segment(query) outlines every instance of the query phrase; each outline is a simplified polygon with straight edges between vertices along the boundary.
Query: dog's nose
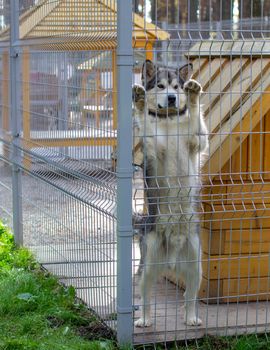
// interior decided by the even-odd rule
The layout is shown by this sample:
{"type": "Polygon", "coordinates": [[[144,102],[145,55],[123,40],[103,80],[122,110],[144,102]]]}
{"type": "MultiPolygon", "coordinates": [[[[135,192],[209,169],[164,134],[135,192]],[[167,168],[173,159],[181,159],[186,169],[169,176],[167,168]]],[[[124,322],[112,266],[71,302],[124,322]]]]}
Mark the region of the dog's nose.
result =
{"type": "Polygon", "coordinates": [[[170,105],[174,105],[176,101],[176,96],[174,95],[168,95],[168,104],[170,105]]]}

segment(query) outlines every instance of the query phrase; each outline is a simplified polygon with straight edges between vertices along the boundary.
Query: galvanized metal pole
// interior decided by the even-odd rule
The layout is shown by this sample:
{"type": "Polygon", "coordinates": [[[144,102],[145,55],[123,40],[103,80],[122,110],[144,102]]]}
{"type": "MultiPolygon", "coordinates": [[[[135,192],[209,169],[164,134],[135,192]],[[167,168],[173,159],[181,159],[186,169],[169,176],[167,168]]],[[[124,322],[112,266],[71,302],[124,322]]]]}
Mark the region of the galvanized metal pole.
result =
{"type": "Polygon", "coordinates": [[[19,38],[19,0],[11,0],[10,3],[10,118],[11,122],[12,144],[12,185],[13,207],[13,230],[16,244],[23,245],[22,209],[22,181],[21,164],[22,160],[20,146],[20,135],[22,128],[21,120],[20,101],[21,97],[20,90],[20,48],[17,46],[19,38]]]}
{"type": "Polygon", "coordinates": [[[133,63],[132,40],[132,0],[117,0],[117,59],[118,117],[118,127],[117,164],[117,335],[119,344],[131,343],[133,327],[132,318],[133,313],[132,302],[132,238],[133,234],[132,229],[132,139],[132,69],[133,63]]]}

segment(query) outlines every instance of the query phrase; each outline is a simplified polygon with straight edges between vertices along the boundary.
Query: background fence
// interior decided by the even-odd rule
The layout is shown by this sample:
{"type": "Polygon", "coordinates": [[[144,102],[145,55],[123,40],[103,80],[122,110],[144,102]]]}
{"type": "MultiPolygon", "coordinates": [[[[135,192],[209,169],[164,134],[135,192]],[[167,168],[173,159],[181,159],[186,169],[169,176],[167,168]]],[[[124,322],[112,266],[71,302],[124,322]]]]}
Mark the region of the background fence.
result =
{"type": "MultiPolygon", "coordinates": [[[[75,287],[78,295],[108,326],[118,332],[118,340],[144,344],[198,338],[206,334],[223,335],[269,331],[269,296],[270,160],[268,151],[270,143],[270,105],[269,96],[270,58],[269,31],[270,1],[174,0],[124,0],[5,0],[0,3],[0,67],[0,106],[0,218],[13,228],[18,242],[30,248],[45,268],[57,275],[62,282],[75,287]],[[151,299],[153,326],[148,328],[133,327],[142,309],[137,272],[140,256],[138,239],[132,228],[132,213],[146,212],[147,172],[131,165],[133,142],[131,85],[140,82],[144,59],[151,59],[155,64],[176,69],[189,61],[193,63],[195,79],[202,85],[204,92],[200,99],[208,131],[209,147],[201,163],[198,183],[189,189],[201,191],[197,200],[201,241],[202,284],[196,300],[196,308],[202,320],[202,326],[186,326],[183,313],[183,290],[173,275],[160,279],[152,289],[151,299]],[[117,155],[117,166],[112,159],[117,155]]],[[[170,174],[163,174],[160,181],[168,181],[167,190],[171,189],[170,174]]],[[[169,135],[165,135],[167,152],[171,152],[169,135]]],[[[183,136],[179,130],[174,137],[183,136]]],[[[151,136],[145,133],[144,142],[151,136]]],[[[197,221],[192,215],[190,222],[197,221]]]]}

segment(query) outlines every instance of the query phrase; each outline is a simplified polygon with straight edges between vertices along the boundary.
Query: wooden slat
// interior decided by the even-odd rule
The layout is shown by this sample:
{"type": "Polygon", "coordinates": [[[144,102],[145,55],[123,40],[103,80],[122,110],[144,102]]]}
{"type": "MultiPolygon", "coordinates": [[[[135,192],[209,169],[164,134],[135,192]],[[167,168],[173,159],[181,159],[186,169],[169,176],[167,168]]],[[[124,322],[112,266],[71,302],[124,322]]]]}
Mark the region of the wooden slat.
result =
{"type": "Polygon", "coordinates": [[[229,89],[231,85],[246,67],[251,61],[246,58],[236,58],[232,60],[227,59],[225,64],[220,73],[208,86],[207,89],[204,89],[204,93],[201,98],[201,102],[204,107],[205,116],[209,113],[209,109],[213,107],[217,102],[220,98],[222,93],[229,89]]]}
{"type": "MultiPolygon", "coordinates": [[[[84,0],[77,1],[73,1],[66,0],[62,1],[57,0],[53,1],[45,1],[41,6],[37,6],[33,13],[26,18],[22,23],[20,29],[20,38],[36,36],[39,30],[43,32],[42,36],[52,36],[70,33],[74,33],[78,36],[85,32],[86,34],[92,31],[100,32],[105,30],[107,24],[107,31],[111,32],[114,27],[116,32],[116,5],[115,1],[99,0],[90,1],[86,4],[84,0]],[[76,13],[74,10],[76,5],[76,13]]],[[[168,40],[170,37],[169,33],[151,23],[146,22],[144,18],[134,13],[133,16],[134,28],[139,30],[133,30],[133,38],[143,38],[149,40],[168,40]]]]}
{"type": "Polygon", "coordinates": [[[263,254],[248,255],[239,257],[235,256],[223,255],[209,256],[203,253],[203,258],[202,262],[203,268],[203,276],[207,279],[222,279],[256,277],[265,277],[269,276],[269,257],[268,253],[261,253],[263,254]]]}
{"type": "Polygon", "coordinates": [[[254,173],[256,174],[252,174],[252,178],[255,179],[261,179],[261,174],[263,170],[263,148],[264,144],[263,140],[264,122],[264,118],[262,118],[252,131],[249,136],[248,158],[248,172],[250,173],[254,173]]]}
{"type": "Polygon", "coordinates": [[[265,300],[269,300],[270,294],[269,277],[254,277],[252,278],[236,278],[217,280],[208,280],[205,278],[202,279],[201,288],[200,287],[199,297],[208,304],[244,302],[250,301],[265,300]]]}
{"type": "MultiPolygon", "coordinates": [[[[214,182],[211,187],[206,187],[202,190],[201,197],[200,196],[202,203],[206,202],[206,211],[207,209],[207,203],[211,203],[213,205],[217,204],[222,205],[230,204],[230,205],[246,203],[244,204],[253,204],[257,205],[266,203],[267,207],[270,202],[270,182],[261,182],[261,179],[258,179],[257,182],[251,183],[252,182],[234,181],[233,183],[230,181],[224,181],[222,185],[214,182]]],[[[232,175],[227,177],[232,179],[234,178],[232,175]]]]}
{"type": "Polygon", "coordinates": [[[227,195],[226,197],[227,189],[227,185],[226,183],[222,183],[217,181],[218,182],[212,182],[210,186],[205,185],[202,189],[200,198],[202,202],[209,202],[213,204],[217,203],[218,204],[222,204],[220,203],[226,204],[227,200],[227,195]]]}
{"type": "MultiPolygon", "coordinates": [[[[239,173],[242,178],[243,179],[247,179],[247,175],[246,173],[248,169],[248,145],[249,147],[248,139],[245,139],[240,145],[238,149],[233,154],[231,158],[231,169],[230,173],[239,173]]],[[[234,174],[230,176],[234,177],[234,174]]]]}
{"type": "Polygon", "coordinates": [[[231,40],[223,41],[225,40],[217,41],[211,40],[203,41],[196,43],[189,51],[189,57],[197,57],[199,56],[204,57],[222,57],[226,56],[233,57],[246,57],[255,57],[270,56],[270,40],[257,40],[253,39],[248,40],[246,39],[244,40],[231,40]]]}
{"type": "Polygon", "coordinates": [[[210,156],[206,161],[202,169],[202,173],[208,174],[208,177],[214,177],[220,170],[239,146],[247,137],[250,131],[257,125],[260,120],[270,109],[270,82],[269,75],[266,75],[266,79],[260,85],[243,105],[232,116],[221,128],[218,134],[213,137],[210,142],[209,152],[210,156]],[[241,132],[241,137],[239,136],[241,132]]]}
{"type": "Polygon", "coordinates": [[[237,255],[237,256],[245,254],[264,253],[268,253],[270,250],[270,244],[269,229],[258,229],[254,228],[250,230],[249,229],[237,230],[211,230],[203,229],[201,236],[202,248],[203,252],[212,255],[225,255],[223,254],[237,255]]]}
{"type": "Polygon", "coordinates": [[[239,255],[246,254],[259,253],[257,254],[264,253],[268,253],[270,250],[270,244],[269,229],[253,229],[251,230],[234,230],[232,231],[228,230],[225,232],[224,249],[223,254],[235,254],[239,255]]]}
{"type": "Polygon", "coordinates": [[[49,147],[64,147],[87,146],[116,146],[117,144],[117,139],[115,138],[110,138],[104,137],[94,138],[83,137],[79,138],[57,139],[41,139],[35,140],[37,139],[24,140],[23,143],[24,147],[28,149],[32,148],[49,147]]]}
{"type": "MultiPolygon", "coordinates": [[[[266,203],[268,205],[270,202],[270,183],[262,183],[260,184],[251,184],[249,183],[235,184],[232,186],[228,185],[227,192],[225,196],[228,204],[239,204],[243,203],[250,204],[255,203],[255,205],[260,204],[266,203]]],[[[262,180],[258,178],[258,183],[262,180]]]]}
{"type": "Polygon", "coordinates": [[[244,93],[248,93],[252,91],[252,87],[257,83],[261,76],[270,66],[270,59],[266,59],[258,60],[260,59],[253,61],[251,66],[247,66],[233,83],[229,91],[222,95],[221,99],[212,108],[210,113],[206,119],[206,123],[209,131],[213,132],[224,123],[222,122],[228,118],[229,118],[242,102],[242,98],[244,93]]]}
{"type": "Polygon", "coordinates": [[[199,75],[201,71],[202,70],[207,66],[209,61],[205,58],[200,58],[200,57],[193,60],[192,59],[193,71],[193,78],[196,79],[199,75]]]}
{"type": "Polygon", "coordinates": [[[221,254],[224,252],[224,248],[225,236],[224,230],[218,230],[220,231],[215,230],[211,230],[206,228],[201,228],[201,244],[202,252],[203,252],[209,255],[214,255],[221,254]]]}
{"type": "Polygon", "coordinates": [[[202,86],[204,92],[206,90],[211,83],[217,76],[217,75],[221,73],[224,66],[227,62],[227,58],[216,58],[212,60],[206,65],[205,65],[203,69],[199,70],[197,75],[196,76],[196,80],[198,80],[202,86]]]}
{"type": "Polygon", "coordinates": [[[245,204],[225,205],[227,206],[221,205],[209,206],[209,208],[205,207],[205,211],[204,215],[202,219],[202,226],[209,229],[214,230],[246,229],[255,228],[270,228],[270,207],[266,207],[265,204],[258,204],[255,208],[255,203],[250,204],[245,204]]]}
{"type": "Polygon", "coordinates": [[[270,180],[270,112],[267,112],[265,116],[265,130],[264,141],[264,145],[263,150],[264,148],[264,154],[263,158],[264,162],[264,174],[263,176],[264,180],[270,180]]]}
{"type": "Polygon", "coordinates": [[[269,277],[263,277],[262,278],[260,274],[258,277],[247,278],[233,279],[223,279],[223,296],[235,296],[235,298],[228,298],[224,300],[224,302],[231,301],[229,302],[245,301],[269,300],[270,294],[270,286],[269,277]],[[243,295],[240,299],[238,295],[243,295]]]}
{"type": "Polygon", "coordinates": [[[60,0],[56,0],[52,1],[48,1],[44,2],[41,6],[37,6],[36,10],[20,25],[20,38],[22,39],[26,37],[37,25],[39,25],[42,20],[47,16],[60,4],[60,0]]]}
{"type": "MultiPolygon", "coordinates": [[[[230,180],[237,180],[241,177],[241,180],[245,180],[249,179],[249,176],[247,172],[248,168],[248,153],[249,137],[247,137],[242,143],[240,142],[239,148],[233,153],[231,157],[227,162],[222,168],[219,176],[221,177],[223,181],[230,180]]],[[[241,139],[241,134],[239,136],[241,139]]]]}

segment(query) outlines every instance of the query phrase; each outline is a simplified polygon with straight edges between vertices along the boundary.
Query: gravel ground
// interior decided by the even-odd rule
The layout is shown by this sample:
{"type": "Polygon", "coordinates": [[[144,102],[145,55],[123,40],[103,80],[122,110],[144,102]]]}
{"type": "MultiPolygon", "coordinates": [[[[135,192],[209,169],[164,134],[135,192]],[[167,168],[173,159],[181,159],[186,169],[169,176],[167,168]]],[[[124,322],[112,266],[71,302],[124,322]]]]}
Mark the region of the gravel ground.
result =
{"type": "MultiPolygon", "coordinates": [[[[26,246],[58,243],[86,242],[98,240],[103,242],[108,240],[114,239],[115,223],[113,216],[115,205],[115,196],[112,190],[101,189],[99,194],[97,186],[83,180],[47,173],[40,174],[22,175],[22,182],[23,223],[24,239],[24,243],[26,246]]],[[[10,167],[1,165],[0,170],[0,189],[1,207],[0,216],[10,224],[10,219],[5,211],[12,213],[11,174],[10,167]]]]}
{"type": "MultiPolygon", "coordinates": [[[[31,174],[23,174],[22,179],[23,224],[24,238],[24,245],[29,246],[52,245],[56,242],[66,244],[79,243],[83,244],[104,243],[115,241],[116,221],[113,216],[116,211],[116,195],[115,178],[111,172],[96,174],[95,179],[101,182],[96,185],[88,181],[67,176],[60,173],[56,174],[51,172],[37,171],[31,174]],[[102,183],[110,186],[108,187],[103,187],[102,183]]],[[[11,218],[7,216],[6,211],[11,214],[12,210],[11,175],[11,168],[0,163],[0,217],[11,223],[11,218]]],[[[141,211],[143,206],[143,197],[141,176],[140,172],[136,172],[135,177],[134,197],[133,206],[134,211],[141,211]]]]}

